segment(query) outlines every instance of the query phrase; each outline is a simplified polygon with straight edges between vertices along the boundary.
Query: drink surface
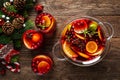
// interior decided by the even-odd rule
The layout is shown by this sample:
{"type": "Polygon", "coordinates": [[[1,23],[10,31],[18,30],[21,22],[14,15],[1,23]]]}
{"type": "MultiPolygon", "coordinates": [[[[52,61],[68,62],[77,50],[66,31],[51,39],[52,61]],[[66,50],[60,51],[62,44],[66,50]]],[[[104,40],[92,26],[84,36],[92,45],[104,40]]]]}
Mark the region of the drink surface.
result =
{"type": "Polygon", "coordinates": [[[105,46],[105,42],[106,42],[104,33],[101,27],[101,25],[100,25],[95,21],[88,19],[84,18],[82,19],[77,19],[73,21],[66,25],[66,26],[63,30],[61,36],[61,44],[64,55],[68,58],[69,58],[74,61],[87,61],[92,60],[99,56],[103,53],[105,46]]]}
{"type": "Polygon", "coordinates": [[[43,55],[39,55],[35,57],[32,59],[32,64],[31,65],[33,72],[39,75],[43,75],[49,72],[52,67],[53,62],[52,61],[50,57],[43,55]]]}

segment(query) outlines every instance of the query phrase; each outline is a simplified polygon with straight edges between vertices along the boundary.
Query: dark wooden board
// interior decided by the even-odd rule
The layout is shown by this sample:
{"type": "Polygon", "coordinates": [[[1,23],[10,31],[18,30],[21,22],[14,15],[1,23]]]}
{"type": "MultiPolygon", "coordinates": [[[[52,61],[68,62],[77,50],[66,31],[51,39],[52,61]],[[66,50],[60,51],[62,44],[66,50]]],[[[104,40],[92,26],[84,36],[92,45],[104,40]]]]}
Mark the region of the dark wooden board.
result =
{"type": "MultiPolygon", "coordinates": [[[[59,40],[60,36],[60,34],[65,25],[65,22],[69,22],[67,21],[77,16],[79,17],[84,16],[92,16],[98,19],[103,22],[108,22],[112,24],[114,28],[115,33],[111,41],[111,50],[103,60],[99,63],[93,66],[89,67],[79,67],[72,64],[66,61],[64,62],[54,59],[54,64],[53,68],[47,75],[43,76],[38,76],[33,73],[31,69],[31,61],[33,57],[42,52],[36,51],[31,51],[24,47],[22,48],[20,56],[21,69],[21,73],[11,73],[11,72],[7,70],[7,72],[6,76],[0,76],[0,80],[120,80],[120,37],[120,1],[118,0],[38,0],[38,3],[40,3],[44,5],[45,7],[45,12],[48,12],[52,14],[56,19],[57,23],[57,28],[54,37],[46,40],[49,40],[45,42],[45,45],[43,49],[44,52],[51,52],[52,50],[53,45],[59,40]]],[[[30,14],[30,19],[35,20],[36,15],[37,15],[33,9],[30,14]]]]}

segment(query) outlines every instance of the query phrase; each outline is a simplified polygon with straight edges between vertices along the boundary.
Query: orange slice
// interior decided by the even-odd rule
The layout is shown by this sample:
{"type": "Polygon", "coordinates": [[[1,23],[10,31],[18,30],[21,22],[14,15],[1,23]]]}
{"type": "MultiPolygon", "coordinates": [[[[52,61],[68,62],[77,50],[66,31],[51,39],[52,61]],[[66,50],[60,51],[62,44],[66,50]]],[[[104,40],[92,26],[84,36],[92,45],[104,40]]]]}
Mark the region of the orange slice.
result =
{"type": "Polygon", "coordinates": [[[74,34],[80,39],[85,40],[85,37],[82,36],[77,34],[77,33],[74,34]]]}
{"type": "Polygon", "coordinates": [[[68,29],[69,31],[71,27],[71,24],[69,24],[63,29],[62,34],[62,36],[66,36],[65,35],[68,29]]]}
{"type": "Polygon", "coordinates": [[[95,53],[97,51],[98,47],[96,42],[94,41],[89,41],[86,45],[86,50],[90,53],[95,53]]]}
{"type": "Polygon", "coordinates": [[[87,59],[91,57],[81,52],[77,52],[80,56],[87,59]]]}
{"type": "Polygon", "coordinates": [[[49,17],[48,16],[44,16],[43,15],[42,20],[45,20],[45,22],[44,26],[49,27],[51,23],[51,21],[49,17]]]}
{"type": "Polygon", "coordinates": [[[93,54],[89,54],[92,56],[94,56],[102,54],[102,53],[104,49],[104,47],[101,47],[100,49],[93,54]]]}
{"type": "Polygon", "coordinates": [[[65,41],[62,46],[63,46],[63,50],[66,55],[70,58],[73,59],[78,57],[78,56],[75,52],[71,50],[70,45],[65,41]]]}
{"type": "MultiPolygon", "coordinates": [[[[55,25],[55,19],[53,17],[51,21],[50,22],[50,26],[49,24],[48,29],[44,30],[45,33],[49,32],[54,29],[55,25]]],[[[49,23],[45,24],[48,25],[48,24],[49,23]]]]}
{"type": "Polygon", "coordinates": [[[51,66],[53,63],[53,62],[50,57],[43,55],[39,55],[37,56],[32,60],[37,61],[35,60],[45,61],[49,63],[51,66]]]}
{"type": "Polygon", "coordinates": [[[99,26],[98,29],[98,35],[100,39],[101,41],[102,39],[101,30],[99,26]]]}
{"type": "Polygon", "coordinates": [[[41,61],[38,65],[38,70],[40,74],[44,74],[48,72],[49,71],[51,66],[50,65],[49,63],[45,61],[41,61]]]}
{"type": "Polygon", "coordinates": [[[37,33],[35,33],[34,35],[33,33],[32,40],[32,41],[36,42],[40,42],[38,41],[42,40],[42,35],[37,33]]]}

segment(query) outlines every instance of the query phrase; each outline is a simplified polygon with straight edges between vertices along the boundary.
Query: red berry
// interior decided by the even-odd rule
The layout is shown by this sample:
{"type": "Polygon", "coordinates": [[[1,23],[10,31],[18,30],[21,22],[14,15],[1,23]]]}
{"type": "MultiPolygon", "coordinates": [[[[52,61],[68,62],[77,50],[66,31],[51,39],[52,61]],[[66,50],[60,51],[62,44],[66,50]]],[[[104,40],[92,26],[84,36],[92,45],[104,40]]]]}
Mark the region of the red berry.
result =
{"type": "Polygon", "coordinates": [[[42,12],[44,7],[40,4],[37,4],[35,7],[35,11],[38,12],[42,12]]]}
{"type": "Polygon", "coordinates": [[[1,26],[5,23],[4,19],[0,18],[0,26],[1,26]]]}

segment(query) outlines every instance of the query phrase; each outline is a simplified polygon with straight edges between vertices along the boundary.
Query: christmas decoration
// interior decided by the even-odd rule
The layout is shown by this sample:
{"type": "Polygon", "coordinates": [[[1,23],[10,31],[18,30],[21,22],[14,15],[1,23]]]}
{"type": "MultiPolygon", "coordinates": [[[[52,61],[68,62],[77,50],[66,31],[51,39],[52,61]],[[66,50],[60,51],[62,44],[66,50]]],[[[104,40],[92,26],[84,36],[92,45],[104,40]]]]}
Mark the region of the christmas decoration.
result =
{"type": "MultiPolygon", "coordinates": [[[[35,3],[33,0],[1,0],[0,3],[0,73],[1,75],[5,75],[6,69],[8,69],[12,72],[20,72],[20,65],[18,61],[19,56],[18,56],[20,48],[21,50],[22,43],[21,41],[22,35],[26,30],[31,29],[32,29],[34,25],[33,21],[27,19],[28,17],[28,9],[29,11],[31,7],[32,9],[35,3]]],[[[36,39],[35,39],[36,41],[38,40],[36,39]]]]}
{"type": "Polygon", "coordinates": [[[40,4],[37,4],[35,7],[35,11],[39,13],[42,12],[44,7],[40,4]]]}
{"type": "Polygon", "coordinates": [[[23,41],[25,45],[28,49],[36,49],[42,45],[43,39],[43,35],[39,32],[35,30],[27,30],[23,35],[23,41]]]}
{"type": "Polygon", "coordinates": [[[20,10],[24,8],[25,6],[26,0],[15,0],[13,1],[13,5],[14,5],[16,9],[20,10]]]}
{"type": "MultiPolygon", "coordinates": [[[[19,55],[19,51],[14,50],[13,46],[10,42],[9,44],[5,45],[0,44],[0,59],[2,59],[2,61],[0,61],[0,65],[1,63],[5,69],[5,67],[8,69],[12,72],[20,72],[20,65],[18,61],[18,58],[17,58],[13,56],[19,55]]],[[[3,68],[2,70],[4,70],[3,68]]],[[[0,68],[1,68],[1,67],[0,66],[0,68]]]]}
{"type": "Polygon", "coordinates": [[[14,42],[14,48],[16,49],[20,49],[21,45],[21,39],[23,32],[29,29],[32,29],[34,25],[33,21],[25,19],[28,17],[28,9],[32,8],[34,4],[34,1],[32,0],[27,1],[25,0],[12,0],[14,1],[10,0],[11,1],[7,0],[2,0],[0,4],[1,9],[0,12],[0,43],[2,44],[6,44],[10,42],[10,41],[14,42]],[[23,4],[21,5],[19,4],[24,3],[24,8],[24,10],[20,11],[18,11],[22,8],[18,9],[18,8],[23,5],[23,4]],[[29,5],[33,4],[32,5],[32,6],[29,5]]]}
{"type": "Polygon", "coordinates": [[[5,23],[4,19],[0,18],[0,26],[1,26],[5,23]]]}
{"type": "Polygon", "coordinates": [[[11,3],[10,2],[6,2],[2,4],[5,6],[3,7],[7,7],[11,5],[11,3]]]}
{"type": "Polygon", "coordinates": [[[12,22],[13,26],[17,29],[18,29],[22,28],[24,23],[24,19],[20,17],[19,18],[15,18],[12,22]]]}
{"type": "Polygon", "coordinates": [[[3,24],[2,29],[3,32],[8,35],[12,34],[14,30],[14,26],[9,22],[7,22],[3,24]]]}
{"type": "Polygon", "coordinates": [[[12,72],[20,72],[20,64],[17,62],[15,62],[11,64],[5,63],[7,62],[2,62],[2,64],[6,66],[6,68],[12,72]],[[15,68],[14,69],[14,67],[15,67],[15,68]]]}
{"type": "Polygon", "coordinates": [[[6,67],[1,63],[5,60],[1,59],[0,59],[0,75],[5,75],[6,71],[6,67]]]}
{"type": "Polygon", "coordinates": [[[51,37],[54,31],[56,26],[55,25],[55,20],[53,16],[51,14],[47,13],[40,13],[42,14],[38,14],[35,21],[36,26],[38,29],[39,30],[44,34],[44,35],[49,37],[50,35],[51,37]]]}
{"type": "MultiPolygon", "coordinates": [[[[34,7],[36,12],[38,13],[38,16],[36,18],[35,25],[34,24],[34,22],[30,20],[28,20],[28,12],[34,5],[36,1],[37,0],[2,0],[0,3],[0,73],[1,75],[5,75],[6,71],[6,69],[10,70],[12,72],[20,72],[20,65],[18,60],[19,58],[19,49],[20,51],[22,44],[21,39],[22,37],[23,42],[27,48],[33,50],[38,48],[42,46],[43,41],[43,37],[46,36],[53,34],[53,33],[55,29],[55,20],[53,16],[51,14],[47,13],[42,13],[43,9],[43,6],[40,4],[38,4],[34,7]],[[36,30],[33,29],[34,26],[35,26],[36,26],[36,30]]],[[[32,68],[34,72],[40,75],[42,75],[48,73],[52,67],[53,62],[52,61],[48,56],[43,55],[39,55],[33,59],[32,62],[32,68]]]]}
{"type": "Polygon", "coordinates": [[[35,73],[39,75],[43,75],[49,72],[52,67],[53,63],[50,57],[43,55],[38,55],[32,59],[32,65],[31,63],[32,69],[35,73]]]}

